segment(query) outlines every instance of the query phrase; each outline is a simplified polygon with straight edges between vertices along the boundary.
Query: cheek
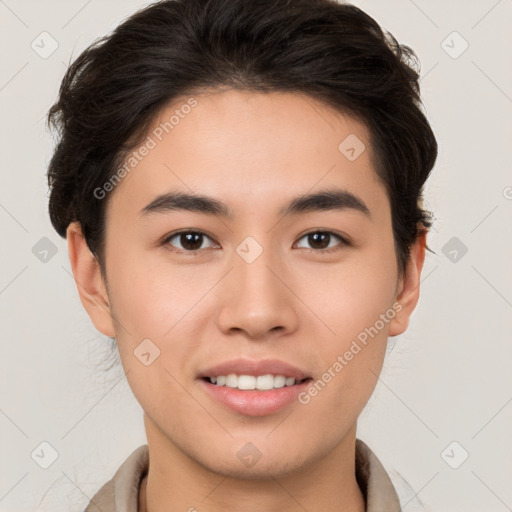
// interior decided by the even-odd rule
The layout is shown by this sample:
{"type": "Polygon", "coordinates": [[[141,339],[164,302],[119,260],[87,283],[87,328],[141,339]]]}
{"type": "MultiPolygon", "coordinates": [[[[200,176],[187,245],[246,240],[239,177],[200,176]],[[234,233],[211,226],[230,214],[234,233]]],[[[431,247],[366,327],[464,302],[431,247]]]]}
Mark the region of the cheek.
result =
{"type": "Polygon", "coordinates": [[[113,312],[117,320],[122,323],[132,338],[145,337],[160,339],[165,338],[178,328],[180,320],[184,317],[188,318],[199,298],[206,293],[211,285],[203,280],[199,279],[196,273],[186,269],[181,270],[169,264],[165,264],[165,258],[150,261],[146,255],[135,251],[131,252],[125,251],[118,264],[112,264],[109,270],[109,288],[112,296],[113,312]]]}
{"type": "MultiPolygon", "coordinates": [[[[377,247],[374,251],[365,251],[339,265],[320,267],[314,272],[310,273],[306,283],[302,285],[301,299],[318,315],[315,325],[325,340],[333,340],[327,345],[341,350],[344,344],[355,338],[362,332],[371,327],[391,308],[391,314],[395,295],[396,281],[396,273],[394,253],[387,249],[379,251],[377,247]],[[339,340],[340,347],[335,340],[339,340]]],[[[386,335],[389,322],[382,325],[378,322],[379,331],[386,335]]]]}
{"type": "MultiPolygon", "coordinates": [[[[190,397],[184,392],[179,383],[183,382],[183,363],[196,348],[194,338],[189,332],[194,320],[194,305],[207,288],[205,283],[199,290],[196,281],[189,278],[187,273],[177,272],[171,268],[163,268],[156,265],[148,265],[147,260],[135,252],[131,253],[125,251],[122,258],[117,259],[118,264],[111,264],[108,271],[112,310],[116,325],[116,339],[122,364],[129,384],[135,396],[144,410],[157,414],[159,410],[168,414],[169,403],[173,403],[173,412],[179,416],[181,408],[190,401],[190,397]]],[[[117,260],[112,253],[112,262],[117,260]]]]}
{"type": "MultiPolygon", "coordinates": [[[[188,364],[200,350],[200,340],[205,336],[200,336],[198,330],[207,329],[210,316],[204,309],[213,303],[208,293],[220,278],[205,266],[202,271],[194,270],[192,266],[174,267],[163,258],[148,263],[148,257],[136,251],[125,250],[117,265],[112,263],[108,271],[112,310],[116,325],[116,337],[121,360],[132,390],[143,406],[153,407],[166,398],[174,401],[181,397],[186,404],[187,395],[181,396],[182,391],[178,383],[191,378],[192,372],[188,364]],[[168,394],[161,391],[165,389],[170,390],[168,394]],[[146,366],[147,359],[153,362],[146,366]]],[[[116,260],[112,252],[112,262],[116,260]]]]}
{"type": "Polygon", "coordinates": [[[315,274],[314,280],[308,279],[308,286],[303,288],[304,301],[319,315],[311,327],[311,336],[319,340],[315,347],[315,357],[319,359],[320,382],[304,400],[314,400],[319,414],[321,410],[336,411],[351,411],[355,414],[361,410],[373,391],[385,356],[390,322],[397,314],[394,304],[396,281],[396,263],[393,246],[381,246],[365,252],[345,266],[341,265],[336,270],[326,269],[324,274],[315,274]]]}

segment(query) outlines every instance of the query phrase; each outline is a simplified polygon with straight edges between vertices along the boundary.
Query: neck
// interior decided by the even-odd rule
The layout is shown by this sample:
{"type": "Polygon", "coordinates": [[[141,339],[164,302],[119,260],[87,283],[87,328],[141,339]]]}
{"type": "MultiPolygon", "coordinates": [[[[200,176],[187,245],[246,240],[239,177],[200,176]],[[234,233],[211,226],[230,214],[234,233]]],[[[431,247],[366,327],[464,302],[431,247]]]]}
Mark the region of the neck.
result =
{"type": "Polygon", "coordinates": [[[138,512],[155,512],[161,510],[172,512],[182,511],[195,512],[222,512],[226,510],[236,510],[240,512],[257,512],[266,511],[297,512],[307,510],[321,510],[325,512],[365,512],[365,500],[355,478],[355,425],[329,454],[292,473],[275,477],[269,473],[266,479],[237,478],[213,471],[194,460],[169,441],[151,421],[146,421],[146,429],[150,459],[149,470],[140,487],[138,512]]]}

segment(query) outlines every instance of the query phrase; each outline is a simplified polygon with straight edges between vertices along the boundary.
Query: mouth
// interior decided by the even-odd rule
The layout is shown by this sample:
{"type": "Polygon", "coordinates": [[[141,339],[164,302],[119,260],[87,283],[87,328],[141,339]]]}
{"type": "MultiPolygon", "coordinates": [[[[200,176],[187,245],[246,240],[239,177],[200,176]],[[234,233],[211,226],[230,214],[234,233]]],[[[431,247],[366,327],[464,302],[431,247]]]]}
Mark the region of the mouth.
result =
{"type": "Polygon", "coordinates": [[[200,373],[197,381],[205,394],[217,405],[246,416],[258,417],[274,414],[299,402],[298,397],[309,385],[314,378],[303,370],[282,361],[273,359],[259,360],[236,359],[213,366],[200,373]]]}
{"type": "Polygon", "coordinates": [[[226,387],[243,391],[250,391],[254,390],[261,391],[266,391],[299,385],[307,381],[313,380],[309,377],[300,379],[283,375],[266,374],[257,376],[253,375],[239,375],[232,373],[233,374],[206,377],[201,378],[206,382],[219,387],[226,387]]]}
{"type": "Polygon", "coordinates": [[[301,393],[305,392],[313,378],[309,377],[299,380],[281,375],[268,375],[258,376],[229,374],[225,376],[219,376],[210,378],[204,377],[198,380],[201,389],[214,403],[244,416],[259,417],[271,415],[290,407],[294,404],[298,405],[301,393]],[[227,381],[222,385],[223,378],[227,381]]]}

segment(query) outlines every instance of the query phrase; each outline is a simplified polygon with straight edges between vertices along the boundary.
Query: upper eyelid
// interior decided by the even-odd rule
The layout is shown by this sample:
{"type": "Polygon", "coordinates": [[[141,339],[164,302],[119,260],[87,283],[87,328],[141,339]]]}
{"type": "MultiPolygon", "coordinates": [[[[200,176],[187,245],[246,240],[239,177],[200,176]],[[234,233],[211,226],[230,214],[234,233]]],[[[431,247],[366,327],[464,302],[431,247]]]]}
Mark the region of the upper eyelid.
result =
{"type": "Polygon", "coordinates": [[[315,233],[327,233],[335,236],[339,238],[343,241],[347,240],[348,242],[348,237],[344,235],[340,234],[335,231],[331,229],[323,228],[313,228],[303,233],[298,236],[298,240],[308,235],[315,233]]]}
{"type": "Polygon", "coordinates": [[[348,243],[348,240],[343,236],[333,231],[329,230],[325,230],[319,229],[315,230],[309,231],[301,235],[296,239],[299,240],[311,234],[318,233],[326,233],[330,235],[334,235],[336,237],[341,240],[342,243],[348,243]]]}
{"type": "MultiPolygon", "coordinates": [[[[194,229],[185,229],[170,234],[163,237],[162,242],[162,244],[167,244],[169,243],[171,239],[182,234],[190,233],[194,233],[204,235],[214,242],[215,243],[220,245],[213,236],[202,230],[194,229]]],[[[196,251],[187,251],[185,251],[192,253],[196,251]]],[[[197,251],[202,249],[200,249],[196,250],[197,251]]]]}

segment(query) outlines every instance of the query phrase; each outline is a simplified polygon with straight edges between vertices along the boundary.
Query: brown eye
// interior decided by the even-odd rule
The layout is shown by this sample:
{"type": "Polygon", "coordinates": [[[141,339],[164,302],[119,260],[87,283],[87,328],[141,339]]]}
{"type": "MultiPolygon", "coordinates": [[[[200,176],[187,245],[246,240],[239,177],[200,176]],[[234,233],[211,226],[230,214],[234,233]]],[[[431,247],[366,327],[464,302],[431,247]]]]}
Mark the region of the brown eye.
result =
{"type": "Polygon", "coordinates": [[[204,248],[203,245],[205,239],[212,240],[206,234],[198,231],[181,231],[183,232],[176,233],[168,237],[164,240],[164,244],[170,245],[172,249],[178,252],[193,252],[204,248]]]}
{"type": "Polygon", "coordinates": [[[306,239],[310,249],[316,252],[333,252],[327,249],[335,248],[333,250],[337,250],[338,246],[348,245],[345,239],[338,235],[334,233],[327,231],[314,231],[316,232],[311,232],[303,236],[300,240],[306,239]],[[335,243],[337,238],[342,243],[335,243]]]}

